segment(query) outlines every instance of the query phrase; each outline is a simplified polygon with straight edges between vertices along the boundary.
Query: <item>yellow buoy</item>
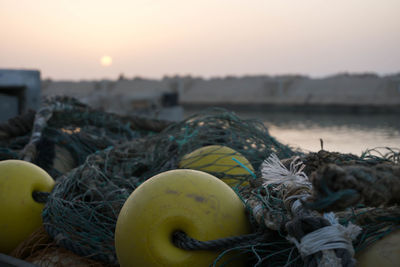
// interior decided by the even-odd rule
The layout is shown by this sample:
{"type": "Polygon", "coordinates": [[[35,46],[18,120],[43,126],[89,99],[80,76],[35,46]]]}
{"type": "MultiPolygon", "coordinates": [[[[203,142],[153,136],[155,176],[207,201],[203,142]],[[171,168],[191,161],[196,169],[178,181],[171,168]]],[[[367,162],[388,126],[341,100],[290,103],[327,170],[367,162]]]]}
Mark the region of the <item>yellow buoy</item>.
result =
{"type": "Polygon", "coordinates": [[[384,267],[396,267],[400,265],[400,230],[397,230],[373,244],[369,247],[362,251],[356,254],[357,266],[364,267],[384,267]]]}
{"type": "Polygon", "coordinates": [[[222,173],[226,175],[220,179],[231,186],[241,185],[243,186],[248,184],[248,181],[240,182],[240,179],[244,179],[245,177],[250,175],[249,170],[254,173],[254,170],[250,162],[240,153],[226,146],[214,145],[202,147],[184,156],[179,163],[179,168],[186,169],[191,169],[198,170],[213,174],[216,173],[222,173]],[[234,178],[228,176],[234,176],[234,178]],[[241,163],[240,165],[237,161],[241,163]]]}
{"type": "Polygon", "coordinates": [[[29,162],[18,160],[6,160],[0,162],[0,253],[8,253],[16,247],[21,242],[25,239],[42,224],[42,220],[41,213],[44,205],[35,201],[32,196],[33,191],[50,192],[54,185],[54,180],[41,168],[29,162]]]}
{"type": "Polygon", "coordinates": [[[122,267],[133,266],[208,266],[213,262],[220,252],[208,251],[186,251],[175,246],[172,241],[172,236],[175,231],[181,230],[189,236],[198,240],[204,241],[246,234],[250,233],[250,228],[243,203],[230,187],[217,178],[204,172],[184,169],[168,171],[157,175],[146,181],[133,192],[124,204],[118,217],[115,234],[115,243],[118,260],[122,267]]]}

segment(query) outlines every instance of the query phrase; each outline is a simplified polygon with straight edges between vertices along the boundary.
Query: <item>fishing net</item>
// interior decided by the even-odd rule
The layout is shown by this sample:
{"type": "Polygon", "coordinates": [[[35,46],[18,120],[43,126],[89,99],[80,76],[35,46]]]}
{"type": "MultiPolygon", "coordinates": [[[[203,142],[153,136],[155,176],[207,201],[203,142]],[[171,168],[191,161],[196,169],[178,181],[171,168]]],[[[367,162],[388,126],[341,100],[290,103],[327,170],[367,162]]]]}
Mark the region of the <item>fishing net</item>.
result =
{"type": "MultiPolygon", "coordinates": [[[[44,228],[50,239],[41,239],[33,245],[22,245],[19,256],[44,266],[51,265],[54,259],[73,258],[77,255],[85,259],[76,258],[76,264],[92,266],[118,265],[114,245],[114,231],[119,212],[126,199],[140,184],[158,173],[173,169],[189,167],[205,170],[222,179],[237,181],[234,189],[245,204],[256,238],[229,239],[230,245],[218,248],[222,252],[212,265],[217,266],[229,266],[230,262],[224,262],[226,254],[233,251],[246,256],[249,266],[317,266],[333,264],[345,266],[354,266],[353,252],[361,250],[399,228],[400,216],[398,193],[399,183],[399,149],[381,148],[367,150],[359,156],[322,150],[316,153],[304,153],[282,144],[270,135],[262,123],[254,120],[244,120],[224,109],[207,109],[177,123],[144,119],[136,116],[123,117],[90,108],[71,98],[54,98],[46,101],[40,110],[13,119],[6,124],[0,125],[0,159],[18,158],[33,162],[45,169],[57,180],[53,192],[36,201],[46,202],[43,212],[44,228]],[[317,232],[333,228],[335,233],[352,232],[347,239],[332,238],[337,246],[305,253],[302,240],[317,232]],[[199,154],[193,152],[211,146],[218,147],[199,154]],[[35,247],[28,254],[24,247],[35,247]],[[220,147],[227,147],[234,150],[229,151],[220,147]]],[[[67,261],[59,266],[74,265],[67,261]]],[[[217,243],[210,242],[215,248],[217,243]]]]}
{"type": "Polygon", "coordinates": [[[248,254],[254,266],[270,265],[272,258],[274,266],[356,266],[353,257],[354,252],[359,252],[383,237],[399,229],[400,225],[398,190],[400,177],[398,161],[398,149],[384,149],[380,148],[372,151],[380,151],[380,156],[364,153],[360,156],[323,151],[301,155],[280,161],[274,154],[262,163],[260,174],[250,183],[251,187],[240,192],[249,211],[250,217],[258,231],[264,232],[279,232],[281,237],[266,238],[261,242],[244,247],[231,248],[248,254]],[[312,247],[311,241],[305,246],[305,239],[310,239],[313,236],[313,241],[322,247],[312,247]],[[265,246],[270,246],[275,243],[275,251],[265,250],[265,246]],[[334,209],[336,213],[327,213],[334,209]],[[318,232],[318,237],[312,235],[318,232]],[[280,246],[275,242],[281,241],[280,246]],[[310,173],[310,180],[306,174],[310,173]],[[347,239],[342,237],[348,235],[347,239]]]}
{"type": "Polygon", "coordinates": [[[107,267],[107,264],[79,256],[70,251],[58,246],[49,236],[43,227],[40,227],[34,232],[24,241],[15,248],[10,254],[12,256],[32,263],[36,266],[45,267],[62,267],[66,266],[81,267],[107,267]]]}
{"type": "MultiPolygon", "coordinates": [[[[305,164],[304,171],[308,176],[319,168],[327,164],[334,164],[340,166],[347,166],[354,165],[368,167],[374,166],[380,164],[398,164],[400,155],[400,149],[385,147],[379,147],[377,148],[369,149],[361,153],[361,157],[353,154],[346,154],[321,150],[317,152],[312,152],[302,155],[300,159],[305,164]]],[[[283,164],[288,167],[293,158],[289,158],[287,159],[282,159],[283,164]]]]}
{"type": "MultiPolygon", "coordinates": [[[[147,179],[161,172],[178,168],[179,160],[185,155],[201,147],[209,145],[225,145],[237,151],[247,158],[256,169],[264,158],[273,152],[285,157],[294,155],[293,151],[287,146],[281,144],[268,134],[267,129],[259,122],[242,120],[233,113],[220,109],[211,109],[195,115],[179,123],[174,123],[158,134],[137,139],[90,155],[82,165],[60,178],[53,191],[48,198],[43,214],[45,228],[52,237],[62,246],[78,254],[86,256],[90,255],[94,259],[113,264],[117,263],[114,245],[114,230],[119,211],[131,192],[147,179]]],[[[243,175],[236,175],[238,179],[243,179],[243,175]]],[[[230,178],[235,179],[235,174],[231,174],[230,178]]]]}
{"type": "Polygon", "coordinates": [[[135,116],[123,117],[93,109],[72,98],[64,97],[47,98],[38,112],[31,111],[26,114],[13,118],[6,123],[0,124],[0,159],[23,159],[36,164],[44,169],[55,179],[62,174],[78,166],[82,165],[90,154],[116,145],[161,131],[169,123],[161,121],[146,119],[135,116]]]}
{"type": "Polygon", "coordinates": [[[29,110],[28,112],[22,115],[9,119],[9,121],[5,123],[0,124],[0,160],[13,159],[18,159],[19,157],[18,151],[19,153],[29,141],[30,135],[32,129],[33,123],[35,116],[35,111],[29,110]]]}

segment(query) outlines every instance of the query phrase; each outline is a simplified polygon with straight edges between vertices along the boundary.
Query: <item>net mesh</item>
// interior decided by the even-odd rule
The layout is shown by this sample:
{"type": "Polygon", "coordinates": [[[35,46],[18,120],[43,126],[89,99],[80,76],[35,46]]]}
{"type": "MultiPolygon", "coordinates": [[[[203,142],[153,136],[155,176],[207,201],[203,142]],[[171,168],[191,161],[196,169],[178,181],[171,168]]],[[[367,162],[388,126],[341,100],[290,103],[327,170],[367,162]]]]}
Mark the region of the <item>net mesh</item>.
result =
{"type": "MultiPolygon", "coordinates": [[[[241,245],[221,252],[212,265],[217,266],[230,266],[223,256],[233,250],[247,257],[249,266],[314,266],[325,257],[320,252],[308,258],[301,257],[296,246],[287,240],[288,231],[287,222],[294,223],[295,216],[292,211],[294,200],[309,193],[322,203],[333,195],[317,193],[327,191],[326,186],[312,175],[333,164],[342,170],[345,178],[353,169],[365,170],[370,180],[392,181],[388,188],[399,188],[400,173],[398,169],[400,150],[392,148],[378,148],[365,151],[361,156],[331,152],[322,150],[317,153],[305,153],[282,144],[272,137],[262,123],[255,120],[243,120],[232,112],[220,108],[207,109],[192,116],[181,122],[173,123],[143,119],[135,116],[123,117],[92,109],[71,98],[56,98],[45,101],[42,110],[12,119],[6,124],[0,125],[0,159],[28,159],[48,171],[56,180],[56,185],[47,200],[43,213],[44,228],[51,239],[40,245],[41,251],[36,250],[29,255],[15,254],[22,258],[49,265],[49,255],[56,257],[72,257],[70,253],[84,257],[91,266],[119,265],[115,254],[114,233],[118,214],[128,196],[142,183],[156,174],[173,169],[190,167],[206,171],[222,179],[229,179],[236,192],[246,205],[250,221],[255,231],[261,232],[266,236],[263,241],[241,245]],[[293,164],[299,160],[305,164],[301,170],[312,179],[306,185],[296,182],[266,183],[262,171],[263,162],[274,153],[294,177],[300,165],[293,164]],[[218,147],[199,154],[192,153],[209,146],[218,147]]],[[[346,225],[351,222],[362,227],[362,232],[353,243],[355,250],[359,251],[399,228],[400,215],[396,193],[384,206],[368,207],[368,202],[352,201],[347,207],[340,206],[336,213],[340,223],[346,225]]],[[[315,224],[315,220],[325,226],[321,209],[309,206],[319,211],[308,211],[302,215],[302,223],[294,228],[305,233],[315,228],[304,229],[306,223],[315,224]]],[[[328,189],[333,193],[365,187],[365,176],[354,175],[362,180],[358,184],[353,177],[350,183],[342,183],[340,188],[336,188],[334,181],[328,189]]],[[[342,252],[334,252],[352,267],[352,259],[345,259],[342,252]]]]}
{"type": "MultiPolygon", "coordinates": [[[[90,155],[82,165],[58,179],[57,183],[47,203],[43,213],[45,227],[53,238],[63,240],[64,246],[82,255],[90,255],[94,258],[109,263],[116,263],[114,243],[114,230],[119,211],[131,192],[145,180],[161,172],[178,168],[179,162],[183,156],[203,146],[218,144],[228,146],[242,154],[256,168],[261,164],[261,160],[273,152],[285,157],[290,157],[295,153],[287,146],[281,144],[268,134],[267,129],[259,122],[242,120],[232,113],[221,109],[211,109],[193,116],[179,123],[173,124],[158,134],[137,139],[90,155]]],[[[233,174],[229,175],[231,179],[243,180],[243,174],[233,174]]],[[[222,173],[214,172],[218,177],[222,173]]]]}
{"type": "Polygon", "coordinates": [[[46,170],[52,177],[56,178],[74,168],[83,164],[88,156],[94,153],[119,144],[157,133],[170,124],[166,122],[141,118],[136,116],[124,117],[93,109],[72,98],[66,97],[56,97],[45,100],[41,109],[37,113],[31,112],[12,119],[6,123],[0,124],[0,159],[24,159],[36,164],[46,170]]]}
{"type": "MultiPolygon", "coordinates": [[[[331,224],[324,219],[324,212],[328,206],[321,208],[322,204],[339,204],[340,209],[335,209],[340,224],[345,226],[351,223],[361,226],[361,232],[353,241],[354,251],[359,252],[389,234],[400,229],[399,202],[396,198],[398,194],[392,192],[398,190],[400,175],[398,161],[398,149],[387,148],[378,148],[383,156],[372,156],[368,153],[360,156],[324,151],[302,155],[283,160],[280,166],[279,161],[268,160],[268,164],[276,164],[267,168],[251,183],[251,187],[240,193],[245,202],[255,229],[263,229],[268,232],[273,231],[280,233],[279,237],[266,238],[264,243],[236,249],[241,252],[249,254],[249,258],[254,260],[250,263],[255,266],[269,265],[271,257],[276,266],[316,266],[323,260],[324,254],[319,252],[310,256],[301,257],[296,246],[287,241],[288,235],[300,237],[298,243],[304,235],[331,224]],[[353,201],[340,201],[340,198],[336,198],[339,202],[331,202],[332,195],[325,194],[326,187],[333,194],[340,194],[345,190],[352,190],[353,201]],[[380,198],[375,192],[374,204],[371,208],[367,205],[372,203],[364,200],[358,195],[371,191],[378,190],[381,195],[386,189],[386,198],[380,198]],[[341,175],[346,177],[351,181],[341,180],[337,176],[327,172],[322,176],[316,174],[330,166],[336,166],[342,170],[341,175]],[[274,251],[268,251],[263,248],[271,244],[277,244],[274,251]],[[321,188],[321,177],[332,181],[321,188]],[[306,173],[311,173],[310,179],[304,179],[306,173]],[[286,255],[280,258],[282,251],[286,251],[286,255]],[[389,206],[387,198],[390,198],[391,203],[389,206]],[[295,200],[301,200],[295,206],[295,200]],[[363,174],[367,169],[368,175],[363,174]],[[302,161],[307,164],[301,166],[302,161]],[[310,200],[313,205],[308,205],[310,200]],[[275,242],[281,239],[281,243],[275,242]],[[317,198],[318,202],[313,201],[317,198]]],[[[336,248],[334,252],[343,266],[355,266],[355,261],[336,248]]]]}

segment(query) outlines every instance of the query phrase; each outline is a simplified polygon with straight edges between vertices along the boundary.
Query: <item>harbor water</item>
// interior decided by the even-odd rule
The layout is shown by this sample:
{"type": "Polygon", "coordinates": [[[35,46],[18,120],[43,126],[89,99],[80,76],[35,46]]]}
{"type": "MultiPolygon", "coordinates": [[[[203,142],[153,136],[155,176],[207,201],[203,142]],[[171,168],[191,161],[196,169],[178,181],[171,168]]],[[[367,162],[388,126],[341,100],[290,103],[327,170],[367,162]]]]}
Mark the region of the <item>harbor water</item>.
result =
{"type": "MultiPolygon", "coordinates": [[[[310,112],[304,113],[300,112],[258,111],[241,109],[234,111],[239,117],[249,119],[256,119],[261,121],[268,127],[270,134],[282,143],[287,144],[295,148],[299,148],[306,152],[310,151],[314,152],[321,149],[321,139],[325,150],[360,155],[364,150],[380,147],[385,147],[400,148],[400,113],[363,113],[359,114],[345,113],[310,112]]],[[[197,111],[189,110],[185,109],[185,117],[197,111]]]]}

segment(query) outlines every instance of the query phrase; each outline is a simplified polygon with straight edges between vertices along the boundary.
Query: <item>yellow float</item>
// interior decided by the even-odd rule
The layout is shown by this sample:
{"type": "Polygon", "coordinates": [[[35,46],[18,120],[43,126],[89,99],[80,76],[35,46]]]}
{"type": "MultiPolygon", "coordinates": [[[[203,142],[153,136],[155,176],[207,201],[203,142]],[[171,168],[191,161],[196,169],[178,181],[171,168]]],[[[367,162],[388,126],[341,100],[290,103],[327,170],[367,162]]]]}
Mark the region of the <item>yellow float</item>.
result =
{"type": "Polygon", "coordinates": [[[0,162],[0,253],[8,253],[14,249],[17,245],[25,239],[42,224],[42,220],[41,213],[44,205],[35,201],[32,196],[33,191],[50,192],[54,185],[54,180],[41,168],[29,162],[18,160],[6,160],[0,162]]]}
{"type": "Polygon", "coordinates": [[[191,169],[198,170],[213,174],[216,173],[222,173],[226,175],[220,179],[232,187],[238,185],[248,185],[247,181],[240,182],[240,179],[243,179],[250,174],[249,170],[254,173],[254,170],[250,162],[240,153],[226,146],[213,145],[202,147],[184,156],[179,163],[179,168],[186,169],[191,169]],[[236,178],[229,177],[230,175],[236,178]]]}
{"type": "Polygon", "coordinates": [[[157,175],[146,181],[133,192],[124,204],[118,217],[115,234],[115,241],[116,251],[119,262],[122,267],[133,266],[209,266],[220,252],[204,251],[186,251],[175,246],[172,241],[172,236],[175,231],[181,230],[189,236],[198,240],[205,241],[246,234],[250,233],[250,227],[245,212],[244,204],[230,187],[217,178],[204,172],[184,169],[168,171],[157,175]]]}
{"type": "Polygon", "coordinates": [[[397,232],[392,233],[373,244],[369,247],[362,251],[356,254],[357,266],[364,267],[384,267],[396,267],[400,265],[400,230],[395,231],[397,232]]]}

